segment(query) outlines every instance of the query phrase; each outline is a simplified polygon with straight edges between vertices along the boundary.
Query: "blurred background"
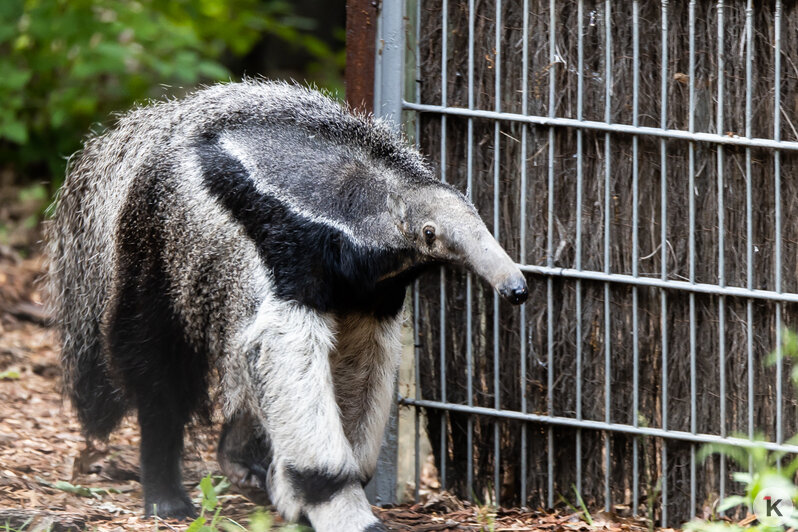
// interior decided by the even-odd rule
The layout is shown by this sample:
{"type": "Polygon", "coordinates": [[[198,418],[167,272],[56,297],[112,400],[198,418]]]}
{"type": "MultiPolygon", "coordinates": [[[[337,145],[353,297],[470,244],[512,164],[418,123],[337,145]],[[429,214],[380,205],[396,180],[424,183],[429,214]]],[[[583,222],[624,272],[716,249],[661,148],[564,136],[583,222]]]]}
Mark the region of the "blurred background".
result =
{"type": "Polygon", "coordinates": [[[254,76],[311,82],[343,99],[343,72],[345,60],[345,0],[0,0],[0,245],[26,255],[38,239],[38,225],[51,198],[62,182],[67,160],[90,132],[98,133],[113,122],[113,115],[149,99],[178,96],[199,85],[254,76]]]}

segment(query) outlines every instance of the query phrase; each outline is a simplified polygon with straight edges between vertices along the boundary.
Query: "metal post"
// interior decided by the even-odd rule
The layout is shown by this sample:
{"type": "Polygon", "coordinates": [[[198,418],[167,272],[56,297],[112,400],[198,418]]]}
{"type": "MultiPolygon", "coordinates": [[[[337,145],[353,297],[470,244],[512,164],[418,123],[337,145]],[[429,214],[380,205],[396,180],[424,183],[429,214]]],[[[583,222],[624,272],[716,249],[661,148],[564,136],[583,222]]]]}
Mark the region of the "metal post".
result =
{"type": "MultiPolygon", "coordinates": [[[[688,147],[688,174],[688,194],[689,240],[688,244],[689,252],[689,280],[692,285],[695,281],[695,143],[691,142],[688,147]]],[[[689,339],[690,361],[690,429],[692,433],[697,433],[696,396],[696,318],[695,295],[692,291],[689,295],[689,339]]],[[[695,27],[696,23],[695,12],[696,4],[695,0],[689,0],[689,117],[689,132],[695,133],[695,27]]],[[[691,445],[690,452],[690,515],[694,516],[696,512],[696,450],[695,445],[691,445]]]]}
{"type": "MultiPolygon", "coordinates": [[[[446,385],[446,269],[442,266],[440,270],[440,288],[439,297],[440,319],[440,384],[442,401],[446,401],[447,392],[446,385]]],[[[447,1],[443,0],[442,11],[442,43],[441,66],[441,106],[447,106],[447,60],[448,56],[447,1]]],[[[443,411],[440,421],[440,447],[439,451],[440,463],[440,477],[441,489],[445,490],[447,486],[447,476],[446,472],[447,464],[448,438],[448,414],[443,411]]],[[[446,182],[446,148],[447,116],[441,115],[440,162],[440,173],[442,182],[446,182]]]]}
{"type": "MultiPolygon", "coordinates": [[[[375,73],[375,93],[374,110],[376,116],[391,120],[398,130],[401,123],[402,101],[402,77],[404,69],[404,59],[403,55],[404,45],[403,25],[404,17],[404,1],[381,2],[378,15],[377,42],[380,43],[381,53],[376,54],[375,73]]],[[[397,437],[398,424],[397,403],[392,404],[391,412],[387,425],[374,477],[366,487],[367,496],[372,504],[379,505],[396,503],[397,453],[398,448],[397,437]]]]}
{"type": "MultiPolygon", "coordinates": [[[[639,137],[635,134],[632,138],[632,219],[632,274],[634,278],[639,276],[639,172],[639,137]]],[[[639,318],[638,305],[639,295],[637,286],[632,286],[633,369],[633,391],[632,424],[637,428],[639,421],[639,318]]],[[[633,112],[632,120],[634,128],[639,126],[639,90],[640,84],[639,61],[639,1],[635,0],[633,4],[633,112]]],[[[638,439],[633,439],[632,515],[637,515],[639,503],[639,444],[638,439]]]]}
{"type": "MultiPolygon", "coordinates": [[[[553,268],[554,208],[554,172],[555,138],[554,128],[550,127],[548,133],[548,177],[547,224],[547,238],[546,261],[548,267],[553,268]]],[[[553,333],[554,329],[553,286],[553,280],[550,276],[547,280],[547,409],[549,416],[553,416],[553,397],[554,375],[553,371],[554,357],[553,351],[554,345],[553,333]]],[[[550,0],[549,5],[550,14],[549,19],[549,87],[548,116],[553,118],[556,113],[555,93],[556,85],[555,77],[556,65],[556,0],[550,0]]],[[[554,439],[553,430],[550,426],[547,431],[547,501],[549,509],[554,507],[554,439]]]]}
{"type": "Polygon", "coordinates": [[[376,4],[370,0],[346,0],[346,65],[345,80],[347,101],[352,108],[357,108],[370,113],[373,109],[375,80],[375,52],[377,21],[377,13],[376,4]]]}
{"type": "MultiPolygon", "coordinates": [[[[466,308],[467,316],[466,331],[467,339],[466,346],[467,368],[467,403],[469,407],[473,406],[473,315],[472,292],[472,276],[469,271],[466,278],[466,308]]],[[[474,109],[474,43],[475,9],[474,0],[469,0],[468,43],[468,110],[474,109]]],[[[474,416],[469,415],[467,423],[467,469],[466,496],[469,501],[473,500],[474,491],[473,486],[474,467],[473,446],[474,416]]],[[[473,177],[473,119],[469,117],[467,127],[467,187],[466,194],[469,200],[472,200],[473,177]]]]}
{"type": "MultiPolygon", "coordinates": [[[[493,297],[493,372],[494,404],[496,409],[500,409],[500,389],[499,332],[499,295],[494,290],[493,297]]],[[[493,185],[493,236],[498,242],[499,238],[499,200],[500,144],[500,126],[498,120],[494,124],[494,162],[493,185]]],[[[502,4],[501,0],[496,0],[495,13],[496,30],[495,35],[495,74],[494,95],[496,112],[501,112],[501,14],[502,4]]],[[[494,504],[499,507],[501,484],[500,429],[499,420],[493,424],[494,432],[494,504]]]]}
{"type": "MultiPolygon", "coordinates": [[[[577,130],[576,177],[576,231],[575,254],[575,270],[582,271],[582,219],[583,197],[583,130],[577,130]]],[[[582,419],[582,289],[581,280],[577,280],[575,284],[575,330],[576,338],[575,361],[576,383],[575,412],[577,419],[582,419]]],[[[578,55],[577,78],[577,120],[583,120],[584,74],[584,31],[583,27],[584,7],[584,0],[579,0],[577,10],[577,51],[578,55]]],[[[578,428],[575,434],[575,463],[576,489],[582,494],[582,432],[578,428]]]]}
{"type": "MultiPolygon", "coordinates": [[[[528,128],[527,124],[522,124],[521,150],[520,197],[520,240],[519,263],[526,264],[526,230],[527,220],[526,216],[527,190],[527,138],[528,128]]],[[[521,412],[527,413],[527,351],[526,328],[526,304],[520,308],[520,370],[521,412]]],[[[529,4],[528,0],[524,0],[523,10],[522,81],[522,114],[526,115],[528,111],[528,70],[529,4]]],[[[527,423],[521,425],[521,469],[520,496],[521,508],[526,507],[527,499],[527,475],[528,471],[527,456],[527,423]]]]}
{"type": "MultiPolygon", "coordinates": [[[[611,296],[610,283],[604,283],[604,399],[604,411],[606,424],[611,422],[611,356],[612,352],[611,331],[611,296]]],[[[604,153],[605,163],[604,188],[604,273],[609,275],[611,271],[611,228],[611,156],[612,152],[610,132],[605,132],[604,139],[604,153]]],[[[610,123],[612,119],[611,113],[612,77],[612,64],[611,0],[605,0],[605,101],[604,118],[606,123],[610,123]]],[[[611,466],[611,448],[610,433],[605,431],[604,438],[605,453],[604,474],[604,507],[606,512],[611,511],[611,490],[610,486],[611,466]]]]}
{"type": "MultiPolygon", "coordinates": [[[[725,295],[718,298],[718,315],[719,325],[718,334],[719,350],[718,354],[719,366],[719,413],[720,435],[726,436],[726,319],[725,315],[726,307],[725,295]]],[[[724,147],[719,145],[717,149],[717,195],[718,245],[718,285],[724,287],[726,283],[725,274],[725,242],[724,199],[724,147]]],[[[725,79],[724,40],[724,0],[718,0],[717,6],[718,82],[716,124],[718,134],[723,134],[724,87],[725,79]]],[[[722,501],[725,497],[726,461],[724,455],[720,453],[719,460],[719,496],[722,501]]]]}
{"type": "MultiPolygon", "coordinates": [[[[660,172],[661,234],[660,238],[661,254],[661,280],[666,282],[668,277],[667,258],[667,212],[668,208],[667,185],[667,141],[663,137],[660,141],[660,172]]],[[[661,392],[662,412],[662,429],[667,431],[668,423],[668,341],[667,292],[661,288],[661,330],[662,360],[662,388],[661,392]]],[[[668,0],[662,0],[661,7],[661,30],[662,34],[661,43],[662,48],[660,97],[661,105],[660,126],[663,130],[667,128],[668,49],[668,0]]],[[[663,528],[667,526],[668,484],[668,466],[667,441],[663,440],[661,454],[662,465],[661,488],[662,497],[661,504],[661,524],[663,528]]]]}

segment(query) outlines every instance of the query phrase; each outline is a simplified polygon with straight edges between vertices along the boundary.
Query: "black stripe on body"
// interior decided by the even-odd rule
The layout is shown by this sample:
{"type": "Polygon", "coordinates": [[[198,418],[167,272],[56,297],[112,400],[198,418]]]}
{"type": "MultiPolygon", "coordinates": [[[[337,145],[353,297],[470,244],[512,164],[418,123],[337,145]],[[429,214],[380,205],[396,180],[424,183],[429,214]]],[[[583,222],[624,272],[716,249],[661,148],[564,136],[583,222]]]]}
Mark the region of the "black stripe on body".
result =
{"type": "Polygon", "coordinates": [[[413,254],[413,250],[381,249],[355,244],[342,230],[309,219],[296,213],[277,199],[259,191],[242,163],[218,145],[214,138],[198,146],[204,181],[207,188],[245,229],[249,237],[256,243],[261,258],[273,273],[275,294],[283,300],[294,300],[322,312],[330,311],[339,313],[362,312],[381,317],[395,316],[402,307],[406,287],[419,273],[418,268],[380,282],[388,274],[399,269],[413,254]]]}
{"type": "Polygon", "coordinates": [[[197,413],[205,421],[210,420],[210,402],[207,391],[209,380],[210,362],[208,353],[198,351],[197,346],[190,343],[180,317],[172,302],[173,283],[166,271],[164,253],[166,229],[162,209],[169,209],[168,200],[174,194],[158,176],[169,173],[172,169],[153,167],[143,171],[130,190],[117,226],[115,296],[108,310],[109,315],[107,337],[113,363],[124,379],[126,390],[155,410],[166,410],[178,418],[187,419],[197,413]],[[161,394],[168,397],[175,404],[164,404],[161,394]]]}
{"type": "Polygon", "coordinates": [[[359,480],[356,476],[342,471],[334,473],[326,471],[312,469],[306,470],[288,466],[286,472],[293,488],[308,505],[321,504],[329,501],[340,491],[348,485],[359,484],[359,480]]]}

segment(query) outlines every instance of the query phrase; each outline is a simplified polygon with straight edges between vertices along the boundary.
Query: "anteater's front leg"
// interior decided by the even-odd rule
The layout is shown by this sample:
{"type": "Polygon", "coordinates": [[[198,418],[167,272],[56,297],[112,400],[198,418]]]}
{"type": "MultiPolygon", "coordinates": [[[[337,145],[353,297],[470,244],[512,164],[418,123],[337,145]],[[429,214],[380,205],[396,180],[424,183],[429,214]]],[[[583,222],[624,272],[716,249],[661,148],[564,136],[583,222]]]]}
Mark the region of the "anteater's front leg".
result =
{"type": "Polygon", "coordinates": [[[394,399],[394,382],[401,352],[401,317],[385,318],[375,318],[371,316],[351,316],[340,321],[337,345],[332,360],[336,397],[340,409],[345,432],[352,445],[364,484],[370,480],[374,472],[391,404],[394,399]]]}
{"type": "Polygon", "coordinates": [[[298,305],[272,301],[263,305],[248,335],[247,363],[259,406],[260,418],[271,445],[272,459],[267,478],[267,489],[273,503],[286,518],[295,520],[305,515],[317,532],[383,530],[371,511],[361,484],[361,475],[352,447],[344,432],[336,402],[330,365],[330,355],[333,348],[336,327],[335,320],[298,305]]]}

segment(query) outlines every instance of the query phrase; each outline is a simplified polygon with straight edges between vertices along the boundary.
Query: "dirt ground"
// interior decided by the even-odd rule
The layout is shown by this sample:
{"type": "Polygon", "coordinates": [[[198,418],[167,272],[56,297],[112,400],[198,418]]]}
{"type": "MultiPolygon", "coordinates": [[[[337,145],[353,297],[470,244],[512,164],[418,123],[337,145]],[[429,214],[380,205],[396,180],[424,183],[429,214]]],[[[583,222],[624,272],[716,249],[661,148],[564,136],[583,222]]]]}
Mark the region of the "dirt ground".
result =
{"type": "MultiPolygon", "coordinates": [[[[42,297],[34,281],[41,275],[42,261],[39,257],[23,260],[8,248],[0,246],[0,529],[52,530],[185,530],[189,524],[142,518],[142,493],[138,478],[138,429],[129,418],[105,445],[90,448],[81,436],[78,423],[68,404],[61,398],[57,340],[54,332],[46,327],[46,315],[41,304],[42,297]]],[[[430,489],[424,489],[421,503],[374,510],[392,531],[491,530],[647,530],[646,522],[602,514],[593,515],[593,525],[588,525],[579,515],[568,511],[558,513],[477,507],[430,489]]],[[[220,474],[214,456],[218,427],[195,429],[188,441],[184,464],[184,480],[189,493],[199,498],[198,482],[207,474],[220,474]]],[[[231,489],[221,495],[222,515],[245,525],[257,506],[243,495],[231,489]]]]}

